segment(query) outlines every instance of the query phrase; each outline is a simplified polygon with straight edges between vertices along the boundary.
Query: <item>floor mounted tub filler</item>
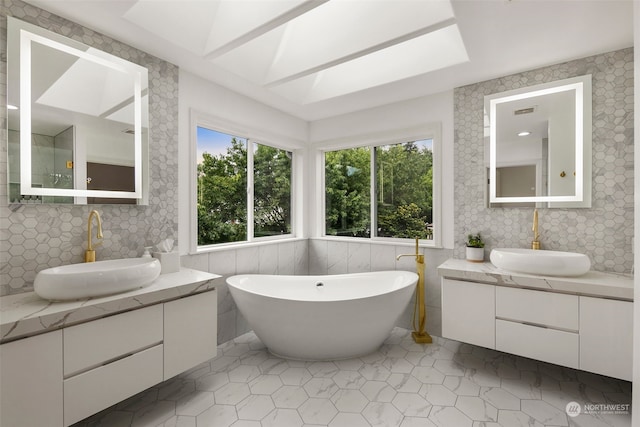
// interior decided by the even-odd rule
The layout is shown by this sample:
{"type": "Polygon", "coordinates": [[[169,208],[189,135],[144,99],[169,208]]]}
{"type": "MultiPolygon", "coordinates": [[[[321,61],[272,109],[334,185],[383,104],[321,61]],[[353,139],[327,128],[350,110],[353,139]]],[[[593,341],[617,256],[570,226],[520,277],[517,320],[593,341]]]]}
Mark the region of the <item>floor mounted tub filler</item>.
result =
{"type": "Polygon", "coordinates": [[[331,360],[351,358],[368,354],[380,347],[409,303],[416,287],[418,274],[406,271],[383,271],[339,275],[305,276],[263,275],[257,274],[238,275],[227,278],[227,283],[238,308],[256,334],[272,354],[285,358],[305,360],[331,360]]]}

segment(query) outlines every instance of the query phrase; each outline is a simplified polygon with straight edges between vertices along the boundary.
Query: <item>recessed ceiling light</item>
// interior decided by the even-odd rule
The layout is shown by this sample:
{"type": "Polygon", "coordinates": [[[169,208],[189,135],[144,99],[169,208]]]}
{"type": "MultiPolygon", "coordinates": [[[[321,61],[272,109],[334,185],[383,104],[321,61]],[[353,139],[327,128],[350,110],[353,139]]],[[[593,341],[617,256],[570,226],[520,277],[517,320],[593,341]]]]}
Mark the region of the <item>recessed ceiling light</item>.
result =
{"type": "Polygon", "coordinates": [[[531,135],[531,132],[529,131],[523,131],[518,133],[518,136],[527,136],[531,135]]]}

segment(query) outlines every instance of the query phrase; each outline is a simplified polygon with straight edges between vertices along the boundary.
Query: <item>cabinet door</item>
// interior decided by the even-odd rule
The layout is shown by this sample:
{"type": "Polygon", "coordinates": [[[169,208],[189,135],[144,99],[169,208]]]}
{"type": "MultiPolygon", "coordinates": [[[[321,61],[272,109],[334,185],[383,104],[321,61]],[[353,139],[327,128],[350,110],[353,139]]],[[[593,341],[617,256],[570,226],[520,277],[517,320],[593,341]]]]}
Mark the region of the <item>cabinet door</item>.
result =
{"type": "Polygon", "coordinates": [[[168,379],[216,356],[217,342],[217,304],[216,291],[214,290],[169,302],[164,304],[164,379],[168,379]]]}
{"type": "Polygon", "coordinates": [[[162,381],[162,363],[163,355],[162,344],[156,346],[94,369],[69,378],[64,381],[64,425],[68,426],[138,393],[162,381]]]}
{"type": "Polygon", "coordinates": [[[442,333],[444,337],[488,348],[495,349],[495,286],[491,285],[447,279],[442,279],[442,333]]]}
{"type": "Polygon", "coordinates": [[[63,391],[62,382],[63,376],[62,331],[56,331],[0,345],[0,426],[54,427],[63,425],[63,391]]]}
{"type": "Polygon", "coordinates": [[[580,297],[580,369],[630,381],[632,377],[633,337],[633,302],[587,297],[580,297]]]}
{"type": "Polygon", "coordinates": [[[500,351],[573,368],[578,368],[579,352],[579,337],[577,333],[507,321],[496,319],[496,349],[500,351]]]}

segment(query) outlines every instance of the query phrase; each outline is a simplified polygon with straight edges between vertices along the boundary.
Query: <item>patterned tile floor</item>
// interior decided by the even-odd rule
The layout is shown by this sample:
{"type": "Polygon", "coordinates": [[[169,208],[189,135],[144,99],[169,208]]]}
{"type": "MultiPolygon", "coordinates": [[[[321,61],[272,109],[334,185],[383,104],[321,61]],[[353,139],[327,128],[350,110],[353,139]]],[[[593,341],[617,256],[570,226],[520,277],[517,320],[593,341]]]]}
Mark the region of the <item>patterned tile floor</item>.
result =
{"type": "MultiPolygon", "coordinates": [[[[220,346],[216,358],[80,422],[75,426],[270,427],[327,427],[394,426],[406,427],[557,426],[631,426],[631,414],[612,414],[604,404],[631,404],[631,383],[502,353],[436,337],[431,345],[414,344],[407,330],[396,328],[378,352],[360,358],[330,362],[305,362],[286,360],[271,355],[255,335],[250,332],[220,346]],[[571,418],[565,410],[569,402],[577,402],[583,412],[571,418]],[[592,415],[584,414],[588,404],[601,405],[591,407],[592,415]]],[[[617,406],[624,412],[625,406],[617,406]]]]}

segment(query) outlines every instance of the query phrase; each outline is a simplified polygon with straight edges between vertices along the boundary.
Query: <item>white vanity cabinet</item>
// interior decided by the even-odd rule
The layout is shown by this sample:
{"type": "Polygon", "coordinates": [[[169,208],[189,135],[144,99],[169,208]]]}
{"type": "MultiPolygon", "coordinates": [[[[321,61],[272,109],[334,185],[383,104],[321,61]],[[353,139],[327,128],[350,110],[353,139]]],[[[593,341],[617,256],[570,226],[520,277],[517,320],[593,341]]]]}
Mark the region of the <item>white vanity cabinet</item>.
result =
{"type": "Polygon", "coordinates": [[[217,310],[211,308],[217,307],[216,291],[213,291],[169,302],[164,304],[164,380],[168,379],[197,365],[214,357],[217,350],[217,310]]]}
{"type": "Polygon", "coordinates": [[[499,285],[442,277],[442,333],[444,337],[534,359],[631,381],[632,375],[632,348],[633,302],[620,300],[556,292],[549,290],[537,290],[513,286],[499,285]]]}
{"type": "Polygon", "coordinates": [[[62,383],[63,373],[62,331],[56,331],[15,341],[0,345],[0,426],[32,426],[61,427],[63,423],[63,387],[62,383]]]}
{"type": "Polygon", "coordinates": [[[38,335],[0,345],[0,426],[59,427],[68,426],[214,357],[217,349],[217,302],[215,289],[147,306],[38,335]]]}
{"type": "Polygon", "coordinates": [[[154,385],[163,380],[163,304],[151,306],[66,328],[63,331],[64,365],[64,425],[70,425],[154,385]]]}
{"type": "Polygon", "coordinates": [[[442,290],[442,332],[443,336],[460,341],[489,348],[495,348],[495,286],[448,279],[443,279],[442,290]]]}
{"type": "Polygon", "coordinates": [[[632,376],[633,352],[633,303],[629,301],[623,301],[580,296],[580,369],[622,379],[630,380],[632,376]]]}
{"type": "Polygon", "coordinates": [[[578,368],[579,350],[579,339],[578,335],[579,321],[578,296],[524,289],[504,287],[495,287],[496,294],[495,319],[496,350],[502,351],[573,368],[578,368]]]}

